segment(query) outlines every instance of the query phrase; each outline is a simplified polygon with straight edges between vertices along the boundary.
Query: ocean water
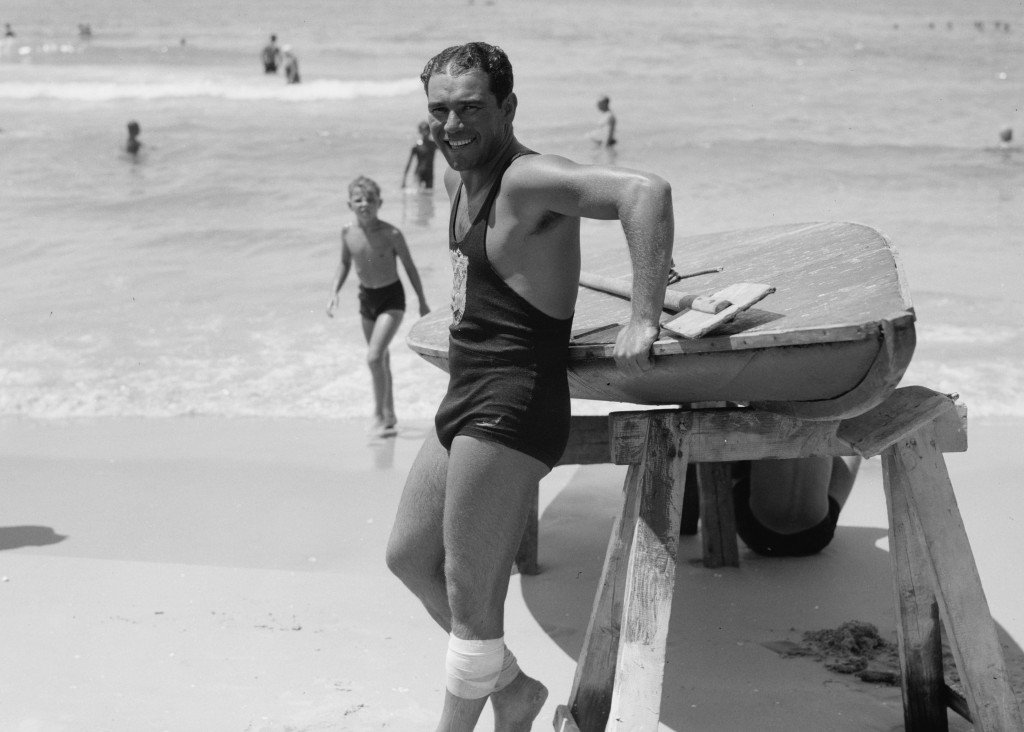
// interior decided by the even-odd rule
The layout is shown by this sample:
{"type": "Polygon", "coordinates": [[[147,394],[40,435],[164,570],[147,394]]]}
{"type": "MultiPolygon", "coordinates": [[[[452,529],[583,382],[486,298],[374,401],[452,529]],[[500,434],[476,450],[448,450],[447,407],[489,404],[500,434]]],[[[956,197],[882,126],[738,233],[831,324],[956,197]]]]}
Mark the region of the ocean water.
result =
{"type": "MultiPolygon", "coordinates": [[[[358,175],[371,175],[383,188],[382,217],[403,229],[434,307],[447,307],[446,197],[401,190],[401,174],[425,105],[417,75],[427,57],[449,44],[479,39],[505,47],[516,69],[518,137],[533,148],[592,162],[584,134],[594,125],[596,97],[608,93],[619,121],[618,165],[654,170],[673,184],[678,235],[799,221],[850,219],[879,229],[897,244],[918,316],[918,348],[905,381],[960,393],[976,418],[1024,417],[1024,357],[1019,293],[1024,271],[1024,7],[1019,0],[830,3],[817,0],[619,3],[606,0],[431,2],[245,2],[6,0],[2,11],[17,35],[0,45],[0,416],[47,418],[178,415],[360,417],[370,413],[371,397],[353,279],[344,287],[338,318],[324,313],[338,256],[347,182],[358,175]],[[296,50],[304,83],[290,86],[262,72],[257,53],[271,31],[296,50]],[[142,124],[143,155],[135,162],[121,152],[131,119],[142,124]],[[1000,147],[999,132],[1009,126],[1016,132],[1015,145],[1000,147]],[[91,39],[77,37],[82,22],[92,26],[91,39]]],[[[404,346],[410,312],[391,351],[399,419],[427,419],[443,392],[446,377],[404,346]]],[[[614,223],[585,224],[584,263],[624,245],[614,223]]]]}

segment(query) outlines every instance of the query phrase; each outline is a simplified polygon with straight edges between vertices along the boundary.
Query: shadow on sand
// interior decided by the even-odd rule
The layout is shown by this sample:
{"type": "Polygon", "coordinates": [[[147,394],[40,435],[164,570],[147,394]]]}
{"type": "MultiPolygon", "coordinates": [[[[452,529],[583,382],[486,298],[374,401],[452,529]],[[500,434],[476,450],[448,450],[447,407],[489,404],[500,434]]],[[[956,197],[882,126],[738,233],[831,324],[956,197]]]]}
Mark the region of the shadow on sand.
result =
{"type": "MultiPolygon", "coordinates": [[[[702,565],[700,535],[681,539],[668,641],[661,723],[672,729],[738,729],[760,714],[759,729],[794,729],[792,719],[807,721],[809,730],[827,720],[814,718],[814,696],[826,709],[840,692],[862,716],[841,729],[902,729],[902,703],[898,687],[866,683],[854,677],[833,673],[809,658],[786,658],[766,647],[801,640],[804,632],[836,627],[852,619],[874,624],[882,637],[895,642],[895,624],[886,531],[878,528],[840,526],[833,543],[816,557],[766,559],[750,552],[740,543],[740,568],[705,569],[702,565]]],[[[613,519],[621,507],[621,483],[609,484],[607,466],[582,467],[545,510],[540,523],[540,575],[522,578],[523,595],[530,611],[552,640],[570,657],[578,659],[600,575],[613,519]]],[[[997,623],[997,630],[1015,686],[1024,679],[1024,652],[997,623]]],[[[951,729],[970,729],[967,724],[950,714],[951,729]]]]}
{"type": "Polygon", "coordinates": [[[67,536],[56,533],[52,528],[43,526],[0,526],[0,550],[14,549],[26,546],[41,546],[55,544],[65,540],[67,536]]]}

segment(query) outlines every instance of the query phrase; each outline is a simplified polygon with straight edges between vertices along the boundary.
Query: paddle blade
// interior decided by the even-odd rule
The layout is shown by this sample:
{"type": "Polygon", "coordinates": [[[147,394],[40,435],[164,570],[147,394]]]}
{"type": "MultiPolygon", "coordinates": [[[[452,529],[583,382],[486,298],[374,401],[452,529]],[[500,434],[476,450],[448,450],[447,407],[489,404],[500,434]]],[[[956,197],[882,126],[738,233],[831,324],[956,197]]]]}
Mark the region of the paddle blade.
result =
{"type": "Polygon", "coordinates": [[[717,313],[711,314],[692,309],[687,310],[674,318],[662,324],[663,328],[683,337],[694,339],[702,337],[717,327],[732,320],[736,315],[774,292],[775,288],[769,285],[752,283],[738,283],[729,286],[713,294],[711,299],[729,301],[731,305],[717,313]]]}

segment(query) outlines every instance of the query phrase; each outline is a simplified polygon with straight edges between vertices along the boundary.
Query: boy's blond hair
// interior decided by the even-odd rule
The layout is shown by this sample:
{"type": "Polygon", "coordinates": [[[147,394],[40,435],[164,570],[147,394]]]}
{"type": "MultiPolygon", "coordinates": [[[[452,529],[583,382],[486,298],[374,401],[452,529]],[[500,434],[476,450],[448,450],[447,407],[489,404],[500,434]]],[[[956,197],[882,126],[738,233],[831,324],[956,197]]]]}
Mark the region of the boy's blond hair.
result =
{"type": "Polygon", "coordinates": [[[355,179],[348,185],[348,191],[350,200],[356,191],[361,191],[365,194],[372,193],[377,200],[381,200],[380,186],[372,179],[361,175],[355,179]]]}

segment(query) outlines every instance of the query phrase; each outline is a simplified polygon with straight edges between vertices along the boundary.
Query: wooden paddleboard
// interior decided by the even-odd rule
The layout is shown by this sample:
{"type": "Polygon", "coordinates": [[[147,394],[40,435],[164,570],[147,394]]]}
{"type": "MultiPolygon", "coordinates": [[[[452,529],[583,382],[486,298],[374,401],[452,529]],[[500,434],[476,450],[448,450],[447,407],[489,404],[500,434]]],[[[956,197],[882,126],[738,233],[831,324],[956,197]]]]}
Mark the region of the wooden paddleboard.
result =
{"type": "MultiPolygon", "coordinates": [[[[869,227],[850,223],[805,223],[707,234],[677,239],[674,248],[675,266],[685,277],[668,288],[673,292],[708,297],[738,282],[769,283],[776,291],[700,338],[683,338],[665,329],[653,347],[654,369],[641,376],[629,376],[615,367],[612,356],[616,334],[629,317],[630,302],[621,297],[580,287],[574,318],[568,377],[574,398],[657,405],[719,402],[744,403],[809,419],[838,419],[856,415],[880,403],[896,386],[909,364],[915,346],[914,311],[896,254],[888,239],[869,227]]],[[[444,307],[415,323],[407,339],[410,347],[430,362],[446,370],[449,314],[444,307]]],[[[631,274],[625,246],[621,258],[591,269],[596,275],[627,280],[631,274]]],[[[662,323],[678,316],[665,311],[662,323]]]]}

